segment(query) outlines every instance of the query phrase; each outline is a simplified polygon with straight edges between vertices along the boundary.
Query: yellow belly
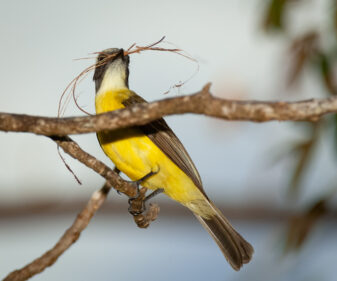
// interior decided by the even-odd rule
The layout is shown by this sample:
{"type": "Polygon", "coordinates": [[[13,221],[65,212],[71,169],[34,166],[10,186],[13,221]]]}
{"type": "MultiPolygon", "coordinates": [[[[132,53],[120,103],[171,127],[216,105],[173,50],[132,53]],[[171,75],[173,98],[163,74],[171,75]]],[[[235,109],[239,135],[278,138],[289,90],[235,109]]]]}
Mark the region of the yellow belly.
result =
{"type": "MultiPolygon", "coordinates": [[[[101,132],[97,134],[101,146],[106,155],[113,161],[117,168],[128,176],[131,180],[137,180],[143,177],[152,171],[157,173],[142,183],[143,186],[152,189],[163,188],[165,193],[173,199],[185,205],[197,213],[201,215],[209,212],[208,208],[203,195],[190,178],[145,135],[139,130],[135,128],[128,128],[126,129],[121,129],[110,132],[101,132]]],[[[121,101],[131,92],[127,91],[121,91],[117,92],[109,92],[96,96],[96,112],[99,113],[115,110],[124,107],[121,101]]]]}

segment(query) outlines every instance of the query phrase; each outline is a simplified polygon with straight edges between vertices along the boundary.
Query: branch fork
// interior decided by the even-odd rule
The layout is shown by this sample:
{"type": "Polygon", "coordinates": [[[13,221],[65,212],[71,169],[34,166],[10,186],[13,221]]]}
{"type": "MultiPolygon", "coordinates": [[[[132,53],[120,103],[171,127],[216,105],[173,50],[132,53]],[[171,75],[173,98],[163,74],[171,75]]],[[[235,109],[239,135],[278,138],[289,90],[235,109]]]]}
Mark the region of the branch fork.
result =
{"type": "MultiPolygon", "coordinates": [[[[79,145],[67,135],[113,130],[133,126],[142,125],[167,115],[190,113],[201,114],[226,120],[235,120],[261,122],[277,120],[282,121],[317,121],[323,116],[330,113],[337,114],[337,96],[323,99],[316,99],[294,102],[274,102],[240,101],[228,100],[217,98],[211,95],[210,88],[211,84],[207,83],[202,90],[194,94],[165,99],[147,104],[138,104],[128,108],[93,116],[62,118],[54,118],[4,113],[0,113],[0,131],[9,132],[28,132],[48,136],[62,148],[65,152],[105,178],[106,184],[98,191],[94,193],[84,209],[79,214],[73,224],[64,234],[53,248],[26,266],[9,274],[3,281],[21,281],[26,280],[55,263],[59,256],[73,244],[79,238],[80,234],[86,227],[95,213],[104,202],[112,186],[117,190],[130,198],[137,195],[137,188],[131,183],[122,179],[118,174],[103,163],[81,149],[79,145]]],[[[145,228],[158,217],[159,209],[158,204],[151,204],[147,212],[134,215],[134,220],[138,227],[145,228]]],[[[140,205],[142,209],[145,198],[146,188],[142,188],[138,199],[133,200],[131,207],[134,211],[140,211],[140,205]]]]}

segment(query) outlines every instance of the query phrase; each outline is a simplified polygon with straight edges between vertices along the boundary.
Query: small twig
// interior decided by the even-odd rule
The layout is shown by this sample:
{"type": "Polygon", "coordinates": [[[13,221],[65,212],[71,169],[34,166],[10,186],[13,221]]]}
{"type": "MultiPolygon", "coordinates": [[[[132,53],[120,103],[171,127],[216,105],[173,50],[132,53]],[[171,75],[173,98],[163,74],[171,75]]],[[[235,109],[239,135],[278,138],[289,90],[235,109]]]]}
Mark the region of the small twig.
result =
{"type": "MultiPolygon", "coordinates": [[[[78,160],[88,167],[94,170],[108,181],[113,187],[113,188],[129,197],[134,197],[137,193],[136,189],[134,185],[128,181],[123,180],[119,175],[120,171],[115,167],[113,171],[103,163],[81,149],[78,144],[68,137],[51,137],[65,152],[74,158],[78,160]]],[[[153,204],[145,214],[138,215],[134,217],[136,224],[141,228],[145,228],[149,226],[150,222],[155,220],[157,218],[159,211],[159,206],[154,204],[153,204]]],[[[131,209],[135,213],[139,213],[142,211],[145,195],[147,189],[144,186],[140,191],[140,196],[136,199],[132,201],[131,209]]]]}
{"type": "Polygon", "coordinates": [[[79,213],[77,217],[71,226],[66,231],[53,248],[48,251],[41,256],[22,268],[14,271],[2,280],[4,281],[22,281],[26,280],[35,275],[41,272],[48,267],[54,264],[61,255],[73,244],[77,241],[81,233],[87,226],[93,216],[96,212],[103,204],[111,188],[110,183],[106,183],[100,190],[94,192],[91,197],[89,201],[83,210],[79,213]]]}
{"type": "Polygon", "coordinates": [[[124,55],[129,55],[135,53],[139,53],[143,51],[149,50],[156,51],[161,51],[172,52],[180,54],[180,52],[183,50],[176,48],[168,48],[154,47],[157,45],[161,43],[162,43],[165,38],[165,36],[164,35],[161,39],[156,42],[146,46],[137,46],[136,43],[132,44],[124,53],[124,55]]]}
{"type": "MultiPolygon", "coordinates": [[[[107,180],[106,184],[98,191],[93,194],[87,205],[78,216],[73,224],[64,234],[55,246],[40,257],[27,265],[21,269],[13,271],[2,281],[21,281],[26,280],[35,275],[41,272],[46,268],[54,264],[60,255],[69,248],[72,244],[76,242],[80,234],[86,227],[97,210],[100,208],[112,186],[118,191],[121,192],[130,197],[134,197],[136,194],[136,188],[129,182],[124,180],[118,175],[119,173],[118,169],[112,170],[103,163],[81,149],[78,144],[68,137],[60,137],[54,136],[50,138],[57,143],[67,154],[78,160],[88,167],[92,169],[102,176],[107,180]]],[[[159,207],[153,203],[145,214],[135,216],[134,219],[138,227],[145,228],[149,226],[150,222],[156,219],[159,212],[159,207]]],[[[147,191],[142,188],[142,192],[147,191]]]]}
{"type": "Polygon", "coordinates": [[[134,220],[138,227],[143,228],[147,228],[150,224],[153,221],[157,218],[160,210],[159,205],[155,203],[153,203],[149,205],[149,209],[147,210],[145,214],[136,215],[134,216],[134,220]]]}
{"type": "Polygon", "coordinates": [[[147,188],[143,187],[142,187],[139,192],[138,197],[134,199],[130,202],[130,206],[129,211],[132,214],[137,214],[132,216],[134,216],[134,220],[138,227],[143,228],[147,228],[151,222],[152,221],[154,221],[157,217],[159,213],[160,209],[158,205],[156,204],[151,204],[150,203],[149,208],[144,214],[143,209],[145,206],[145,204],[147,188]]]}

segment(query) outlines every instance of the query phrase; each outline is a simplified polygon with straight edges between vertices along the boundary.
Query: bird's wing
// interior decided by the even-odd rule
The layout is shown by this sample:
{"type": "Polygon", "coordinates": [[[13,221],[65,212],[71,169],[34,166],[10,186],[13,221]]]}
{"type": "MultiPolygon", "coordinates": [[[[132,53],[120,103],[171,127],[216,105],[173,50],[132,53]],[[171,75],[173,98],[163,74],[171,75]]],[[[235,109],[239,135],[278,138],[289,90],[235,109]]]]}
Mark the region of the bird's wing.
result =
{"type": "MultiPolygon", "coordinates": [[[[196,186],[201,190],[203,194],[207,197],[203,189],[201,179],[199,174],[195,166],[183,145],[178,138],[167,124],[163,118],[161,118],[145,125],[138,126],[140,130],[150,138],[156,146],[160,148],[162,152],[166,154],[178,167],[188,175],[196,186]]],[[[139,96],[135,93],[131,97],[121,102],[127,107],[141,103],[148,103],[143,98],[139,96]]]]}

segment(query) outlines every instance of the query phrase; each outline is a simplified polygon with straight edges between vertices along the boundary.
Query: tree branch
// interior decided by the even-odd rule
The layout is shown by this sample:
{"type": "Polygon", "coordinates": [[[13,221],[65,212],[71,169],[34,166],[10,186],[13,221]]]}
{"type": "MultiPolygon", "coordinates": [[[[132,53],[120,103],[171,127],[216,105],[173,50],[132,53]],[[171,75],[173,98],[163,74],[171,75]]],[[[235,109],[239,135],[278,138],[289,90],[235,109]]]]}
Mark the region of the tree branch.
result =
{"type": "Polygon", "coordinates": [[[117,173],[100,161],[88,153],[81,149],[79,145],[69,137],[64,137],[52,136],[51,139],[53,140],[68,154],[96,172],[103,177],[118,191],[123,193],[129,197],[134,197],[137,193],[135,185],[128,181],[122,179],[117,173]]]}
{"type": "Polygon", "coordinates": [[[67,250],[71,245],[77,241],[81,233],[87,226],[93,216],[96,212],[101,206],[104,202],[111,188],[109,183],[106,183],[101,189],[93,193],[89,201],[85,207],[78,215],[73,224],[66,231],[53,248],[48,251],[41,256],[22,268],[14,271],[2,280],[5,281],[21,281],[26,280],[35,275],[41,272],[48,267],[54,264],[62,253],[67,250]]]}
{"type": "MultiPolygon", "coordinates": [[[[94,214],[103,204],[111,188],[111,184],[117,190],[125,194],[130,197],[134,197],[137,194],[135,186],[131,183],[122,179],[118,174],[103,163],[81,149],[78,144],[68,137],[58,137],[54,136],[50,138],[56,142],[67,154],[78,160],[88,167],[92,169],[105,178],[107,181],[103,187],[99,191],[94,192],[86,206],[77,217],[71,227],[66,231],[53,248],[48,251],[41,256],[22,268],[14,271],[7,276],[3,281],[24,281],[41,272],[48,267],[53,265],[60,256],[73,244],[77,241],[82,231],[86,228],[94,214]]],[[[146,188],[143,188],[140,193],[140,197],[136,199],[140,203],[137,205],[132,205],[133,211],[140,214],[134,216],[134,220],[138,227],[143,228],[147,228],[151,222],[157,218],[159,211],[159,206],[153,203],[145,214],[140,213],[143,205],[142,202],[145,197],[146,188]]]]}
{"type": "Polygon", "coordinates": [[[159,206],[155,204],[150,204],[150,206],[146,213],[143,213],[143,207],[145,200],[147,188],[143,187],[137,196],[137,189],[135,184],[129,181],[126,181],[121,178],[118,173],[108,167],[103,163],[81,149],[78,144],[68,137],[51,137],[65,152],[85,165],[95,171],[107,180],[107,181],[113,188],[129,197],[133,197],[138,196],[133,202],[137,204],[131,204],[130,207],[133,212],[139,215],[134,215],[134,220],[138,227],[142,228],[146,228],[150,225],[151,221],[154,221],[157,217],[160,210],[159,206]]]}
{"type": "Polygon", "coordinates": [[[64,118],[54,118],[33,116],[16,114],[0,113],[0,131],[27,132],[48,136],[55,135],[59,135],[80,134],[105,130],[112,130],[137,125],[142,125],[166,115],[189,113],[201,114],[227,120],[235,120],[261,122],[276,120],[283,121],[316,121],[325,114],[332,113],[337,113],[337,97],[321,99],[316,99],[294,102],[279,102],[236,101],[217,98],[212,96],[209,90],[211,84],[207,84],[202,90],[192,95],[170,98],[146,104],[138,104],[129,108],[92,116],[64,118]]]}
{"type": "MultiPolygon", "coordinates": [[[[0,113],[0,131],[27,132],[49,136],[67,153],[104,177],[107,181],[103,188],[93,194],[87,205],[78,216],[73,224],[65,233],[54,247],[40,257],[21,269],[13,272],[6,277],[4,281],[25,280],[42,271],[47,267],[52,265],[64,251],[70,247],[78,238],[80,234],[86,227],[92,217],[104,202],[111,186],[130,197],[136,196],[136,187],[131,183],[124,180],[116,173],[99,160],[84,151],[66,135],[94,132],[105,130],[112,130],[137,125],[142,125],[166,115],[189,113],[195,113],[230,120],[242,120],[260,122],[275,120],[304,121],[316,121],[322,116],[329,113],[337,113],[337,97],[325,99],[294,102],[266,102],[225,100],[213,97],[209,92],[210,84],[207,84],[201,91],[189,96],[185,96],[167,99],[147,104],[139,104],[129,108],[93,116],[66,118],[52,118],[13,114],[0,113]]],[[[152,205],[146,214],[134,216],[135,221],[139,227],[147,227],[151,221],[157,217],[159,210],[158,205],[152,205]]],[[[141,195],[145,196],[146,189],[142,189],[141,195]]],[[[139,198],[140,203],[143,198],[139,198]]]]}

